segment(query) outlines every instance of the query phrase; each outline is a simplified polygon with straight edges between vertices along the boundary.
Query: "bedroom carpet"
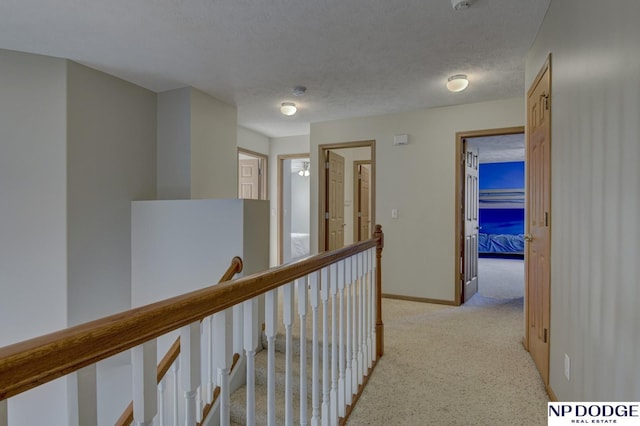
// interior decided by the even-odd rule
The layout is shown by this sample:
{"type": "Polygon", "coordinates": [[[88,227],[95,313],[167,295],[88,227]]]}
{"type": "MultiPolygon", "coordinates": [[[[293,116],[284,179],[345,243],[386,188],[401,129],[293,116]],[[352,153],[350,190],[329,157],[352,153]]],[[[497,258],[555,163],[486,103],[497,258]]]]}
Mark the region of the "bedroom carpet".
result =
{"type": "Polygon", "coordinates": [[[522,347],[523,325],[523,286],[514,285],[523,280],[522,261],[495,259],[482,259],[480,273],[485,282],[480,284],[480,291],[465,305],[457,307],[383,299],[383,317],[385,324],[385,351],[349,420],[348,425],[547,425],[546,406],[548,398],[541,379],[529,355],[522,347]],[[519,277],[519,281],[508,286],[507,277],[519,277]],[[500,266],[492,269],[493,262],[500,266]]]}

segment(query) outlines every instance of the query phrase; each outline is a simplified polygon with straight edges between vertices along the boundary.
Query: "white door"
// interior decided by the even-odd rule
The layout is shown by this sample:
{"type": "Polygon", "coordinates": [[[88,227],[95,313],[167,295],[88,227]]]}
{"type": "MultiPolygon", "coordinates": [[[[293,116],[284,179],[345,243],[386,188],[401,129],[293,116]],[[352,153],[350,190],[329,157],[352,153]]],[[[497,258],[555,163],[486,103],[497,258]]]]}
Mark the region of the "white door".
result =
{"type": "Polygon", "coordinates": [[[462,291],[463,301],[466,302],[478,291],[478,262],[479,204],[479,160],[478,149],[470,146],[465,141],[464,148],[464,163],[465,171],[464,194],[464,227],[465,231],[463,269],[463,286],[462,291]]]}

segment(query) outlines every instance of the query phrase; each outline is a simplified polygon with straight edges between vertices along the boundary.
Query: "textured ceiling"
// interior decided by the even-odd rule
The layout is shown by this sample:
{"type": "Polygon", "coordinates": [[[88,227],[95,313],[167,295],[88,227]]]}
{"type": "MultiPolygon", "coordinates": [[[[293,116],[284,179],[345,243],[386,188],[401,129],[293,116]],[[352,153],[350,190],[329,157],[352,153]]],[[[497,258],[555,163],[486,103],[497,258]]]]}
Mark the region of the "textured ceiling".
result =
{"type": "Polygon", "coordinates": [[[238,124],[273,137],[308,133],[311,122],[513,97],[524,94],[524,57],[536,34],[550,0],[475,0],[469,10],[454,11],[449,0],[102,0],[58,0],[54,1],[2,0],[0,4],[0,48],[44,54],[71,59],[115,75],[155,91],[162,91],[190,85],[238,107],[238,124]],[[449,75],[467,73],[471,84],[465,92],[454,94],[447,92],[444,85],[449,75]],[[295,101],[299,106],[299,113],[292,117],[283,117],[278,110],[282,101],[295,101]],[[291,93],[295,85],[308,86],[307,95],[298,99],[291,93]]]}

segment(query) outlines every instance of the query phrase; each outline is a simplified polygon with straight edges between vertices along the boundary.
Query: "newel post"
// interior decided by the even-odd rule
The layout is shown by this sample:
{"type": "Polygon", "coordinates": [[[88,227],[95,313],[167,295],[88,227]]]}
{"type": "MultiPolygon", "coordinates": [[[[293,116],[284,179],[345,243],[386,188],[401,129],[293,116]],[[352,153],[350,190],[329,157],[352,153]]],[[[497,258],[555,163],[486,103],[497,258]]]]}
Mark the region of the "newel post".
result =
{"type": "Polygon", "coordinates": [[[384,235],[381,225],[376,224],[373,236],[377,241],[376,252],[376,352],[377,358],[383,356],[384,352],[384,325],[382,319],[382,281],[381,262],[384,243],[384,235]]]}

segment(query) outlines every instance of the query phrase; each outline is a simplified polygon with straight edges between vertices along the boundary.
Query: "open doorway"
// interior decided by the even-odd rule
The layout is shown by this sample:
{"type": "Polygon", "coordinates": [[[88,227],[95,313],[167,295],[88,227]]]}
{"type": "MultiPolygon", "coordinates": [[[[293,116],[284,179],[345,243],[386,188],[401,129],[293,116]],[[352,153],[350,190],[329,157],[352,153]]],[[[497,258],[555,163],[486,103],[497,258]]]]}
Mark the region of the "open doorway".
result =
{"type": "Polygon", "coordinates": [[[247,199],[268,200],[267,188],[268,176],[267,172],[268,156],[238,147],[238,198],[243,199],[247,199]]]}
{"type": "Polygon", "coordinates": [[[319,234],[318,242],[320,251],[334,250],[358,241],[371,238],[375,221],[375,141],[360,141],[347,143],[319,145],[319,157],[324,164],[319,171],[319,234]]]}
{"type": "Polygon", "coordinates": [[[476,293],[494,299],[516,299],[524,297],[525,271],[524,267],[525,193],[525,149],[524,128],[519,127],[457,134],[461,161],[459,174],[458,209],[461,217],[457,221],[456,242],[460,260],[457,266],[456,299],[458,303],[468,302],[476,293]]]}
{"type": "Polygon", "coordinates": [[[302,154],[282,155],[278,156],[278,186],[279,190],[278,249],[279,264],[287,263],[308,256],[310,252],[310,175],[316,172],[311,166],[309,153],[302,154]]]}

